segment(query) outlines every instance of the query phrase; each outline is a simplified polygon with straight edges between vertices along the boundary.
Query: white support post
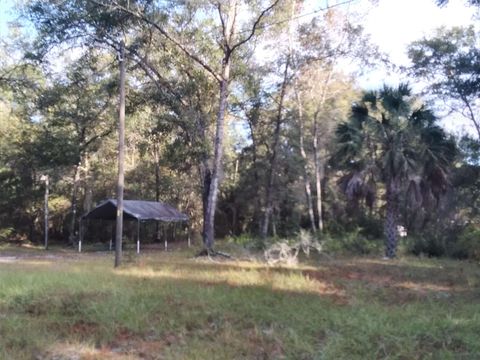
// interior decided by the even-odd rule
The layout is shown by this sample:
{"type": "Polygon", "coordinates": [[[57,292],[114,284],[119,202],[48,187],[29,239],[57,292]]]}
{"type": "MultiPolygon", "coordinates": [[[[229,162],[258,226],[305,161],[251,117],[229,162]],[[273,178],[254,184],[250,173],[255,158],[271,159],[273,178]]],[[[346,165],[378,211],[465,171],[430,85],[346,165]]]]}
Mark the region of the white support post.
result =
{"type": "Polygon", "coordinates": [[[169,250],[168,249],[168,232],[165,226],[163,226],[164,239],[164,243],[165,251],[169,250]]]}
{"type": "Polygon", "coordinates": [[[188,247],[192,246],[191,245],[191,241],[190,230],[190,224],[187,224],[188,240],[188,247]]]}

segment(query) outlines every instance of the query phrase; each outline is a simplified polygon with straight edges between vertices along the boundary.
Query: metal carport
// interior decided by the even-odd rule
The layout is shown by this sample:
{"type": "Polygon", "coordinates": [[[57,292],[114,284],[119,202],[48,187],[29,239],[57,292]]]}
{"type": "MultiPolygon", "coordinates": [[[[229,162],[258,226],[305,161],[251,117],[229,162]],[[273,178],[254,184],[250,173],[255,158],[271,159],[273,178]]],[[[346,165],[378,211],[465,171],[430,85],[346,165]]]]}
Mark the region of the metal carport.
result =
{"type": "MultiPolygon", "coordinates": [[[[140,222],[146,221],[175,222],[186,222],[189,220],[188,216],[180,212],[170,205],[161,202],[137,200],[123,200],[123,217],[124,221],[137,221],[137,253],[140,253],[140,222]]],[[[108,199],[101,203],[93,209],[81,217],[80,222],[80,234],[78,248],[80,253],[81,251],[83,236],[83,221],[88,219],[105,220],[115,221],[117,212],[117,201],[114,199],[108,199]]],[[[188,235],[188,244],[190,247],[190,235],[188,235]]],[[[165,249],[167,249],[167,241],[165,238],[165,249]]]]}

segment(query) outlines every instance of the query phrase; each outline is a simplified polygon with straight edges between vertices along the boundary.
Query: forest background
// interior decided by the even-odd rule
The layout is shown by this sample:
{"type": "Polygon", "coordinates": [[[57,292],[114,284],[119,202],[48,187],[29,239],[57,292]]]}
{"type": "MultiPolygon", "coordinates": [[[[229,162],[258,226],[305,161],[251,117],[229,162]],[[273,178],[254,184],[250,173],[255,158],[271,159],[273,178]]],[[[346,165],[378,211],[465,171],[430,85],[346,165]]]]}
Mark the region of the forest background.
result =
{"type": "MultiPolygon", "coordinates": [[[[117,171],[118,53],[122,39],[126,45],[127,80],[126,123],[126,199],[160,200],[174,205],[189,215],[193,232],[211,247],[215,236],[262,249],[273,239],[297,237],[301,230],[312,232],[328,250],[371,254],[383,249],[385,236],[396,239],[398,227],[406,229],[404,249],[415,254],[479,258],[479,148],[478,103],[480,64],[478,29],[474,26],[440,28],[408,45],[408,63],[399,63],[382,52],[364,30],[362,4],[352,1],[312,4],[298,0],[259,1],[66,1],[21,1],[15,9],[18,19],[9,23],[9,36],[2,39],[0,58],[0,241],[43,242],[44,174],[50,177],[50,235],[58,243],[73,244],[78,240],[79,216],[105,198],[114,198],[117,171]],[[395,81],[375,84],[378,90],[363,90],[365,75],[379,68],[387,69],[395,81]],[[413,85],[398,83],[399,77],[413,85]]],[[[109,239],[109,228],[92,222],[86,240],[109,239]]],[[[475,17],[478,4],[473,0],[463,6],[475,17]]],[[[151,227],[144,236],[155,241],[157,229],[151,227]]]]}

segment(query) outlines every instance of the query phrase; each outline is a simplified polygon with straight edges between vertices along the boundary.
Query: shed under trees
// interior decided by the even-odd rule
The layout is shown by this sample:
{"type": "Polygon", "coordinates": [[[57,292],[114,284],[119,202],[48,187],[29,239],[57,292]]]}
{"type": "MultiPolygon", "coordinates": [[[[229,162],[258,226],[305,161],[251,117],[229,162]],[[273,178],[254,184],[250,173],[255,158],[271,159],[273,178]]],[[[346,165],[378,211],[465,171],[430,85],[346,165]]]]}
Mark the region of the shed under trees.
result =
{"type": "MultiPolygon", "coordinates": [[[[152,201],[132,200],[124,200],[123,217],[124,221],[136,221],[137,225],[137,253],[140,253],[140,222],[153,221],[171,223],[177,223],[188,222],[189,219],[187,215],[180,212],[170,205],[164,203],[152,201]]],[[[80,253],[81,252],[84,229],[84,220],[106,220],[115,221],[117,212],[117,201],[114,199],[108,199],[97,206],[92,210],[81,217],[80,222],[80,235],[78,247],[80,253]]],[[[188,244],[190,247],[190,230],[188,236],[188,244]]],[[[165,238],[165,249],[167,249],[168,244],[165,238]]]]}

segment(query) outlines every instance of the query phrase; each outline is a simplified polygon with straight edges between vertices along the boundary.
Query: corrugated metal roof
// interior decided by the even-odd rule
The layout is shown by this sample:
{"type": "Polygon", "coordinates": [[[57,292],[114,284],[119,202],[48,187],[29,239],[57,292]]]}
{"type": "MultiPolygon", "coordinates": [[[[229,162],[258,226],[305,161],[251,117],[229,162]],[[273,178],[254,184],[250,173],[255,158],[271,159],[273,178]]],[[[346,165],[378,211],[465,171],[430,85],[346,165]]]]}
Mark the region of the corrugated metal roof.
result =
{"type": "MultiPolygon", "coordinates": [[[[180,212],[173,207],[164,203],[151,201],[133,200],[124,200],[124,220],[153,220],[170,222],[188,221],[188,216],[180,212]]],[[[92,219],[115,220],[116,218],[117,206],[117,201],[114,199],[108,199],[83,216],[84,219],[92,219]]]]}

